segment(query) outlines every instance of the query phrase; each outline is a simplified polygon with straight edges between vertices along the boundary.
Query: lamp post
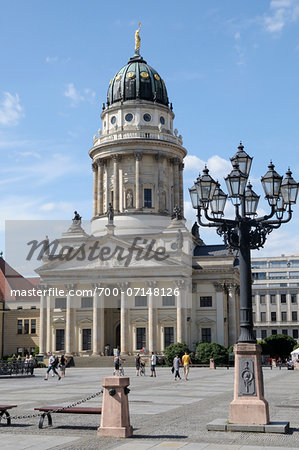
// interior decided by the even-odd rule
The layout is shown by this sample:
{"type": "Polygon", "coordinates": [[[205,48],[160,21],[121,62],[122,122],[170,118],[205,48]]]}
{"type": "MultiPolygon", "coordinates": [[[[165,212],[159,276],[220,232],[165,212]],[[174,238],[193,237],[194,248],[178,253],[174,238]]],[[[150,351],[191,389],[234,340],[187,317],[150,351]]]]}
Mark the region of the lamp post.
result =
{"type": "Polygon", "coordinates": [[[257,208],[260,197],[252,190],[252,186],[248,180],[252,159],[244,150],[244,146],[240,143],[237,152],[231,160],[233,168],[231,172],[225,179],[228,191],[228,196],[221,190],[219,183],[214,181],[206,167],[196,180],[193,187],[189,189],[193,208],[197,209],[198,223],[204,227],[215,227],[218,234],[223,237],[227,246],[238,251],[239,257],[240,289],[240,335],[234,349],[235,355],[235,380],[234,399],[230,406],[230,423],[249,424],[269,424],[269,413],[268,404],[263,395],[263,381],[260,356],[261,350],[253,334],[251,274],[251,249],[257,249],[264,246],[268,234],[274,229],[291,220],[292,214],[292,204],[296,203],[298,192],[298,184],[292,177],[292,173],[289,168],[284,179],[274,169],[274,164],[270,162],[267,173],[260,179],[271,210],[268,215],[257,217],[257,208]],[[231,199],[235,207],[235,219],[227,219],[223,217],[227,197],[231,199]]]}

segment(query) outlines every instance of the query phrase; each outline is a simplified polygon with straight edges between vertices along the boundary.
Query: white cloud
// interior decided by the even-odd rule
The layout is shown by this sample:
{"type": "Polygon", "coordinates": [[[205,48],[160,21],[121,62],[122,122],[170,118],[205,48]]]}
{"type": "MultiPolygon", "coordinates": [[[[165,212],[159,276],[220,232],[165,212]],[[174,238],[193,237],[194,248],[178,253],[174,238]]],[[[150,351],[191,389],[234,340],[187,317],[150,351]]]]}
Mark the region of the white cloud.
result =
{"type": "Polygon", "coordinates": [[[39,153],[30,151],[25,151],[27,152],[21,152],[17,153],[21,156],[26,157],[31,157],[31,156],[35,158],[40,159],[41,157],[41,155],[39,153]]]}
{"type": "Polygon", "coordinates": [[[287,23],[294,22],[298,19],[299,15],[299,0],[272,0],[270,3],[270,10],[269,14],[265,15],[264,20],[264,25],[266,30],[271,33],[276,34],[282,31],[287,23]]]}
{"type": "Polygon", "coordinates": [[[69,83],[66,85],[66,89],[64,92],[64,96],[70,99],[71,103],[69,104],[73,107],[76,107],[82,102],[86,101],[92,103],[96,97],[96,93],[90,89],[86,87],[83,91],[83,93],[79,91],[79,90],[75,88],[74,83],[69,83]]]}
{"type": "Polygon", "coordinates": [[[0,125],[8,126],[17,125],[20,119],[23,115],[23,108],[20,103],[19,95],[17,94],[13,95],[8,92],[3,92],[3,99],[0,103],[0,125]]]}
{"type": "Polygon", "coordinates": [[[45,60],[46,60],[46,62],[50,64],[53,63],[57,62],[58,61],[58,57],[56,56],[54,56],[50,57],[52,56],[47,56],[45,60]]]}
{"type": "Polygon", "coordinates": [[[194,155],[187,155],[184,160],[185,166],[185,170],[194,173],[194,177],[198,177],[198,172],[202,172],[206,164],[210,174],[216,181],[217,178],[221,182],[224,176],[231,172],[232,168],[231,163],[217,155],[214,155],[206,161],[202,160],[194,155]]]}

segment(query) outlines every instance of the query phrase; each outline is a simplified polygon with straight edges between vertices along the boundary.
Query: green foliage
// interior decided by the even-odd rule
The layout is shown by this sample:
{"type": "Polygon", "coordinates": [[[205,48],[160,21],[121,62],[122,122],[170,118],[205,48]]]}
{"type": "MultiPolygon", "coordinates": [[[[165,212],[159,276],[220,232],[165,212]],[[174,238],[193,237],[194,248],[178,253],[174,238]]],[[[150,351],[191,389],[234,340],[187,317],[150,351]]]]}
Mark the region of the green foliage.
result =
{"type": "Polygon", "coordinates": [[[297,342],[296,340],[289,336],[280,334],[276,335],[272,335],[264,339],[262,343],[262,354],[268,354],[272,357],[276,357],[287,358],[290,354],[297,342]]]}
{"type": "Polygon", "coordinates": [[[227,364],[228,360],[228,349],[225,347],[217,343],[199,343],[196,349],[197,357],[199,359],[200,363],[207,364],[209,363],[211,357],[212,358],[213,358],[216,364],[227,364]]]}
{"type": "Polygon", "coordinates": [[[299,344],[296,344],[293,348],[293,350],[297,350],[295,349],[299,348],[299,344]]]}
{"type": "Polygon", "coordinates": [[[34,353],[33,351],[33,356],[37,355],[38,353],[39,355],[39,346],[35,346],[34,353]]]}
{"type": "Polygon", "coordinates": [[[181,358],[184,354],[186,350],[189,354],[189,350],[187,346],[184,342],[182,343],[178,343],[169,345],[169,346],[164,349],[165,362],[168,366],[172,366],[173,362],[173,360],[178,353],[181,358]]]}
{"type": "Polygon", "coordinates": [[[234,351],[234,344],[229,347],[228,348],[228,353],[233,353],[234,351]]]}

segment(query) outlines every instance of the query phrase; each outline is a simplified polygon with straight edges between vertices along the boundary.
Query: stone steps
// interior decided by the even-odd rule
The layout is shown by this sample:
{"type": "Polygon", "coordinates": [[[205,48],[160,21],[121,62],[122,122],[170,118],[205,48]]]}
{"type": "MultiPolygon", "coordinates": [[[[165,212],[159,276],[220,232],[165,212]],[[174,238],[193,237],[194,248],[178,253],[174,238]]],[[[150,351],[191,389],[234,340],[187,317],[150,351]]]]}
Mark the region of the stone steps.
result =
{"type": "MultiPolygon", "coordinates": [[[[79,357],[73,356],[74,367],[81,367],[79,368],[88,367],[114,367],[114,356],[83,356],[79,357]]],[[[127,356],[122,358],[126,360],[125,361],[124,365],[127,367],[135,367],[135,356],[127,356]]]]}

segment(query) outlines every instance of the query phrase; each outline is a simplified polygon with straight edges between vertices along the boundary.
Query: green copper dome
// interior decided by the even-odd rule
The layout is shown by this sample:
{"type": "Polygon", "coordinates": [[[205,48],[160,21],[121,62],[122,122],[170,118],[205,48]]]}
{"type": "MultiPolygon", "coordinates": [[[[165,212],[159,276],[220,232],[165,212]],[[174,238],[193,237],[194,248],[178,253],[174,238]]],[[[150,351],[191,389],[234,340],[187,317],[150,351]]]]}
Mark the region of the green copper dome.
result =
{"type": "Polygon", "coordinates": [[[116,102],[139,99],[156,102],[168,106],[169,102],[166,87],[164,82],[156,71],[139,55],[135,53],[134,57],[130,58],[128,64],[119,70],[115,77],[110,82],[107,97],[107,104],[108,106],[116,102]]]}

